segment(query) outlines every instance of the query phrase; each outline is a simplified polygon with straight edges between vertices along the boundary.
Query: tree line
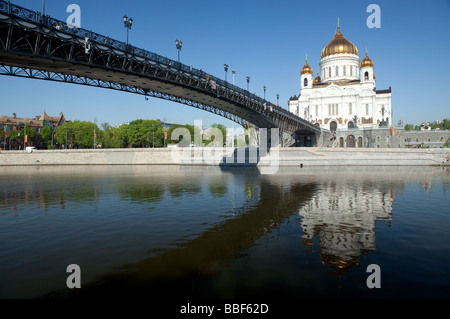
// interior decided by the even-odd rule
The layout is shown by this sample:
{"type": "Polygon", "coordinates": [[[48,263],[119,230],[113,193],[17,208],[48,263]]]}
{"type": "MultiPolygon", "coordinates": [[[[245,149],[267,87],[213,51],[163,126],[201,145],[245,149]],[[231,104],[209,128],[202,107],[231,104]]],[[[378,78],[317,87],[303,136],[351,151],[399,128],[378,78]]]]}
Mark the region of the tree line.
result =
{"type": "MultiPolygon", "coordinates": [[[[39,135],[29,127],[27,127],[27,133],[29,141],[37,141],[37,136],[49,149],[56,148],[94,148],[94,131],[95,133],[95,146],[103,148],[138,148],[161,147],[174,143],[184,142],[186,147],[192,143],[197,142],[198,146],[218,142],[215,136],[222,135],[224,141],[226,137],[226,126],[219,124],[213,124],[210,129],[220,130],[220,134],[215,134],[212,139],[201,135],[202,129],[192,125],[185,125],[173,124],[168,128],[165,129],[160,121],[156,120],[148,120],[138,119],[136,120],[119,126],[113,127],[108,123],[104,123],[99,126],[95,123],[84,121],[77,121],[67,122],[61,126],[57,127],[54,132],[54,137],[52,141],[52,132],[50,127],[44,127],[39,135]],[[184,132],[190,132],[172,140],[172,132],[178,128],[185,128],[184,132]]],[[[19,135],[23,136],[24,132],[19,135]]]]}
{"type": "Polygon", "coordinates": [[[443,130],[450,130],[450,119],[444,119],[438,123],[434,122],[425,122],[421,124],[423,125],[406,124],[404,127],[405,131],[410,131],[415,130],[420,131],[422,126],[425,125],[429,126],[432,130],[438,129],[443,130]]]}

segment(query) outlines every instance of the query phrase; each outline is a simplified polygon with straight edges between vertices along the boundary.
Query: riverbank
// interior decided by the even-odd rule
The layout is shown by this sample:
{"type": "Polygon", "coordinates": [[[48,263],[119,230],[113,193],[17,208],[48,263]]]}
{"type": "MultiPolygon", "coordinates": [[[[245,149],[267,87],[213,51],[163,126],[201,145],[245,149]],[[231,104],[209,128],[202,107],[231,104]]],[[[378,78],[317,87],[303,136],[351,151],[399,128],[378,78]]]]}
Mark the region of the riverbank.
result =
{"type": "Polygon", "coordinates": [[[118,149],[74,150],[36,150],[31,153],[20,151],[0,151],[0,166],[60,165],[221,165],[225,166],[232,165],[251,165],[276,167],[281,166],[365,166],[369,165],[384,166],[403,166],[407,165],[420,166],[449,165],[449,162],[444,163],[444,159],[450,155],[450,148],[435,149],[371,148],[272,148],[269,153],[259,149],[253,148],[167,148],[163,149],[118,149]]]}

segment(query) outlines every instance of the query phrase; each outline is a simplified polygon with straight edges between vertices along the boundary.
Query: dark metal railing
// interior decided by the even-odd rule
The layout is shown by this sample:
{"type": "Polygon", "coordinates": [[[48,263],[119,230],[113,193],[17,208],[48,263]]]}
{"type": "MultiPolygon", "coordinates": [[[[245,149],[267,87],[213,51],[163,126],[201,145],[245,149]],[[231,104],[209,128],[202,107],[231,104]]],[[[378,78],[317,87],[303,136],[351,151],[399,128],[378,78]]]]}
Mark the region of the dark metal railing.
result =
{"type": "Polygon", "coordinates": [[[126,54],[130,53],[135,56],[149,60],[165,66],[169,68],[173,68],[204,80],[214,81],[215,85],[239,95],[259,104],[276,113],[281,113],[287,117],[300,122],[317,130],[316,126],[283,108],[276,105],[250,92],[205,72],[152,52],[142,49],[94,32],[90,30],[70,26],[65,22],[51,17],[47,15],[43,16],[40,12],[30,10],[14,4],[9,1],[0,0],[0,13],[5,13],[9,15],[13,15],[25,21],[45,26],[78,38],[82,40],[88,38],[90,42],[94,42],[101,46],[106,46],[111,49],[121,51],[126,54]]]}

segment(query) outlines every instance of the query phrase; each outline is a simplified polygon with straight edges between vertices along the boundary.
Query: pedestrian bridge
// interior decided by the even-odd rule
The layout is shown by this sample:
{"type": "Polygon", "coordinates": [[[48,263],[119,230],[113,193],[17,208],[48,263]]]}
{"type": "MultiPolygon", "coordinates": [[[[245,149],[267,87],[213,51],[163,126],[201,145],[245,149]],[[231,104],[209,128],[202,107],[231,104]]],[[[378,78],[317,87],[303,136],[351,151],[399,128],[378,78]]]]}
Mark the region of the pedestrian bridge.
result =
{"type": "Polygon", "coordinates": [[[85,85],[122,91],[169,100],[214,113],[242,125],[250,123],[258,128],[277,129],[283,132],[287,144],[291,145],[302,139],[310,141],[311,145],[316,145],[322,130],[319,127],[274,104],[230,83],[197,69],[159,55],[84,29],[71,27],[64,22],[31,10],[0,0],[0,74],[4,75],[85,85]]]}

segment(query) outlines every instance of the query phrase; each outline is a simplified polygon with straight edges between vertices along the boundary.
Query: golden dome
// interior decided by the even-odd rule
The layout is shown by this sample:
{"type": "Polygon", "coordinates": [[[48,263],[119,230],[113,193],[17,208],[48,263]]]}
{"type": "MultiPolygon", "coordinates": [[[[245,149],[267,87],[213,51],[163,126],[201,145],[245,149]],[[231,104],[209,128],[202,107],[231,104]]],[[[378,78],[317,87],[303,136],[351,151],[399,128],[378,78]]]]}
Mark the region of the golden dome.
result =
{"type": "Polygon", "coordinates": [[[360,66],[361,68],[366,67],[372,67],[374,66],[374,62],[367,56],[367,51],[365,56],[362,61],[361,59],[360,66]]]}
{"type": "Polygon", "coordinates": [[[301,70],[300,73],[303,74],[313,74],[313,69],[309,66],[307,62],[307,57],[306,60],[305,64],[301,70]]]}
{"type": "Polygon", "coordinates": [[[318,73],[317,74],[317,75],[315,79],[313,81],[314,84],[322,82],[321,81],[321,79],[318,73]]]}
{"type": "Polygon", "coordinates": [[[358,51],[357,47],[348,40],[341,34],[339,26],[336,34],[333,39],[329,42],[327,46],[324,47],[321,53],[321,58],[323,58],[330,55],[339,54],[351,54],[358,55],[358,51]]]}

